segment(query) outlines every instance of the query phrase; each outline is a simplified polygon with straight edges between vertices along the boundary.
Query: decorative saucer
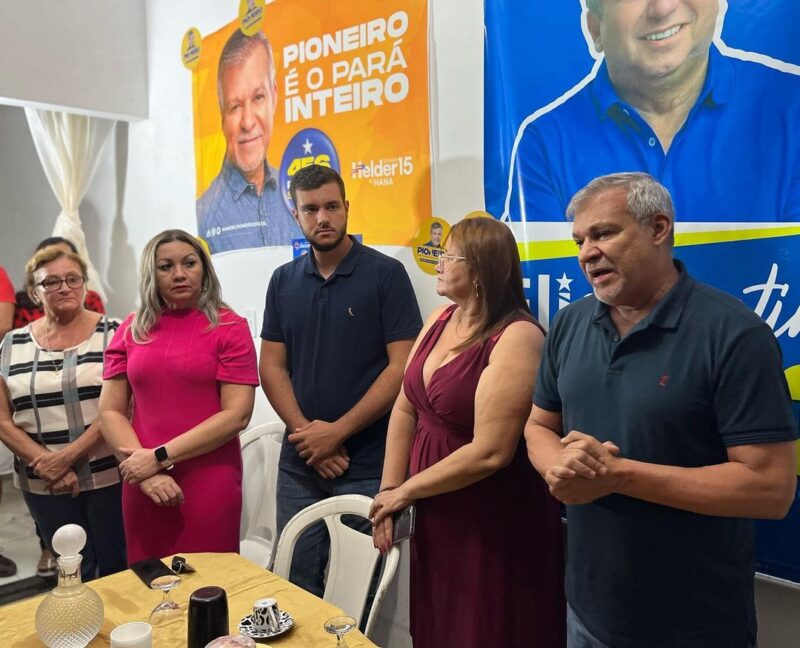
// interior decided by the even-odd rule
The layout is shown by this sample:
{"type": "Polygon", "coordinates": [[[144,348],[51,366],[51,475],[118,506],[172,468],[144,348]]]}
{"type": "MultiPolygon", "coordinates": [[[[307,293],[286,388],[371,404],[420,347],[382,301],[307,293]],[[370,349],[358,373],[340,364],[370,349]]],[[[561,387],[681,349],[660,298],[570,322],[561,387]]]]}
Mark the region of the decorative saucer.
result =
{"type": "Polygon", "coordinates": [[[277,637],[282,635],[289,631],[293,626],[293,618],[287,611],[280,611],[279,616],[279,627],[277,631],[263,630],[259,630],[254,627],[252,620],[252,615],[248,615],[241,619],[238,629],[240,634],[256,639],[267,639],[277,637]]]}

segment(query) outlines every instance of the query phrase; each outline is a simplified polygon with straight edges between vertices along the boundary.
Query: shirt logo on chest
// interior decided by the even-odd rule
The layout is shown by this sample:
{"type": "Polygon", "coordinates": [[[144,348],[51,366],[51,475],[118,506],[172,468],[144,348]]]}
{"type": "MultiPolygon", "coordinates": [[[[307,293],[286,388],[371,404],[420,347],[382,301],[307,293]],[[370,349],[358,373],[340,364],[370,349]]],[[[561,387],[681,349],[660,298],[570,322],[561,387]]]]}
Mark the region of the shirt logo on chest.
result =
{"type": "Polygon", "coordinates": [[[659,377],[658,382],[658,387],[662,388],[666,388],[670,377],[668,374],[663,374],[659,377]]]}

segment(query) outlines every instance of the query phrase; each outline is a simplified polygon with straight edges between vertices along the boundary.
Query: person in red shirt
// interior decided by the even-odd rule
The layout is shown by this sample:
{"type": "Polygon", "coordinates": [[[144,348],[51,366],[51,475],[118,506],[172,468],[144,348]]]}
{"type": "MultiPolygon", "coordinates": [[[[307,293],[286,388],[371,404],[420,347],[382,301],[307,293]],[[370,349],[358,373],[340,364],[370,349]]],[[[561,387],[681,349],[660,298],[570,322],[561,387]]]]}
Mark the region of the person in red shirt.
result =
{"type": "Polygon", "coordinates": [[[15,296],[13,286],[5,270],[0,265],[0,340],[10,330],[13,328],[13,323],[15,307],[15,296]]]}
{"type": "MultiPolygon", "coordinates": [[[[4,337],[7,332],[13,328],[13,320],[15,308],[15,296],[13,286],[5,270],[0,265],[0,341],[4,337]]],[[[6,577],[14,575],[17,571],[17,567],[15,563],[0,553],[0,577],[6,577]]],[[[0,456],[0,473],[5,472],[5,465],[4,457],[0,456]]],[[[0,444],[0,455],[4,455],[9,454],[0,444]]],[[[0,499],[2,499],[2,481],[0,481],[0,499]]],[[[10,462],[7,467],[10,471],[10,462]]]]}

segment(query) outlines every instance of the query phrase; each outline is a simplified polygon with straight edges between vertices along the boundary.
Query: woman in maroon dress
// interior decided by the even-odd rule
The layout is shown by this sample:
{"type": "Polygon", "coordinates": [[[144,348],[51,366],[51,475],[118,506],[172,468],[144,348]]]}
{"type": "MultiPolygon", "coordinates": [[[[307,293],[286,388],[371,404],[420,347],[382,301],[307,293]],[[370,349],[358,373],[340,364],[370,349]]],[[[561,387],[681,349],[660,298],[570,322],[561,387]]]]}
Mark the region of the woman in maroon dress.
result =
{"type": "Polygon", "coordinates": [[[559,509],[541,478],[527,461],[522,432],[528,414],[544,335],[531,315],[524,297],[516,242],[508,228],[492,218],[465,219],[452,228],[437,268],[437,292],[456,303],[433,312],[416,343],[390,420],[381,489],[372,507],[374,545],[384,552],[392,545],[392,513],[416,502],[417,522],[411,545],[411,631],[415,648],[485,648],[490,646],[561,648],[565,645],[565,606],[563,592],[563,545],[559,509]]]}

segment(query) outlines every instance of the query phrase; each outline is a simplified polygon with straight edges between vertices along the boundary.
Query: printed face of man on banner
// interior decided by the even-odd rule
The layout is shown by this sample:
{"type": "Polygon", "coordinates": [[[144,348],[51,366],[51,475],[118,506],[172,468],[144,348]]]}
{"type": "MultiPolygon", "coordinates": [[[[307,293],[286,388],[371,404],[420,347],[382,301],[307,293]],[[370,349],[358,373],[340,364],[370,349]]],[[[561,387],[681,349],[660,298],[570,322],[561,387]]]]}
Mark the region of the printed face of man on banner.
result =
{"type": "Polygon", "coordinates": [[[265,34],[259,31],[247,36],[239,28],[227,38],[218,60],[216,92],[221,120],[221,131],[227,147],[220,172],[197,202],[198,230],[207,242],[212,253],[241,249],[289,244],[292,239],[300,236],[300,231],[283,201],[277,182],[277,172],[268,166],[267,155],[273,133],[273,126],[277,103],[276,75],[271,45],[265,34]]]}
{"type": "Polygon", "coordinates": [[[407,0],[343,5],[307,0],[269,4],[256,0],[253,15],[242,0],[238,18],[205,35],[192,77],[196,187],[197,231],[213,254],[268,247],[290,246],[304,235],[292,215],[288,189],[295,172],[311,164],[325,165],[347,175],[360,208],[353,216],[353,229],[372,245],[408,245],[430,213],[430,153],[428,127],[427,1],[407,0]]]}
{"type": "MultiPolygon", "coordinates": [[[[522,99],[539,71],[543,89],[536,87],[550,103],[530,102],[520,123],[504,182],[499,186],[490,170],[487,185],[487,205],[512,221],[560,221],[571,196],[595,177],[625,170],[647,171],[668,188],[674,197],[678,222],[796,222],[800,217],[797,144],[800,133],[794,116],[800,103],[800,82],[796,65],[726,44],[722,37],[728,2],[721,0],[573,0],[580,8],[582,34],[594,62],[588,74],[571,87],[563,83],[575,73],[565,69],[556,81],[554,65],[540,57],[523,69],[511,58],[501,64],[508,69],[493,77],[507,79],[511,95],[522,99]],[[497,186],[503,187],[505,200],[500,212],[497,208],[497,186]],[[742,179],[759,177],[757,186],[744,190],[742,179]]],[[[564,53],[579,45],[573,37],[564,53]]],[[[733,43],[738,37],[735,31],[727,32],[733,43]]],[[[560,46],[559,35],[547,34],[560,46]]],[[[568,15],[576,16],[574,5],[568,15]]]]}
{"type": "Polygon", "coordinates": [[[719,9],[719,0],[686,0],[667,2],[654,2],[642,0],[587,0],[587,25],[597,51],[605,53],[611,79],[619,90],[629,86],[632,92],[636,84],[668,83],[679,86],[704,73],[719,9]]]}
{"type": "MultiPolygon", "coordinates": [[[[277,92],[274,67],[268,41],[262,32],[258,32],[248,40],[243,36],[236,39],[243,44],[240,48],[226,46],[220,59],[218,89],[223,132],[227,146],[226,157],[252,185],[262,188],[264,177],[264,165],[272,133],[274,116],[277,100],[277,92]]],[[[241,33],[237,30],[235,36],[241,33]]]]}

